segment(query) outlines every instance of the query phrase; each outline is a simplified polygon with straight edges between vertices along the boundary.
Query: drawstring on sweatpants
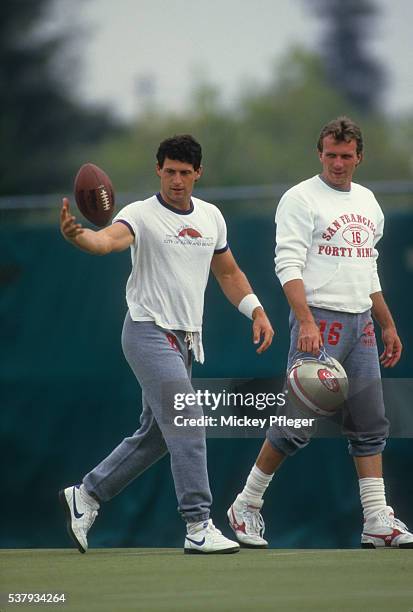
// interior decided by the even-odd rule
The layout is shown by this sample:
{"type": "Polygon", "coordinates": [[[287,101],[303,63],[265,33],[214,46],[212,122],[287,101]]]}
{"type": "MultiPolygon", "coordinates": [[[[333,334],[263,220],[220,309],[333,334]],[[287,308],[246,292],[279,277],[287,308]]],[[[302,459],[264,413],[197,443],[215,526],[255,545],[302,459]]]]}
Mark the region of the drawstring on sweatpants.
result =
{"type": "Polygon", "coordinates": [[[187,331],[184,340],[187,345],[188,351],[193,351],[194,356],[195,360],[201,363],[204,363],[204,352],[202,342],[202,336],[201,332],[197,332],[187,331]]]}

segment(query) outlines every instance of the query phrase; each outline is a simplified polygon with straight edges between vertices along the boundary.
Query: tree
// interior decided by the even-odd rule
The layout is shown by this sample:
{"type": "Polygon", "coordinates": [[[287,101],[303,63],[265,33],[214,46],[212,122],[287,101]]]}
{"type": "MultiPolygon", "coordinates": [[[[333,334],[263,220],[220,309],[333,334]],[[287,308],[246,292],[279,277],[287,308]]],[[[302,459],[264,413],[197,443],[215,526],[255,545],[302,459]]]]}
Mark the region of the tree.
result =
{"type": "Polygon", "coordinates": [[[44,19],[57,0],[2,0],[0,9],[0,194],[24,194],[62,189],[72,177],[73,169],[70,165],[70,159],[75,149],[81,145],[99,141],[114,127],[113,121],[105,111],[82,107],[71,95],[65,75],[68,68],[64,61],[56,71],[56,59],[62,48],[63,42],[55,37],[46,38],[39,35],[39,29],[44,19]]]}
{"type": "MultiPolygon", "coordinates": [[[[271,81],[262,87],[249,83],[237,105],[230,108],[221,103],[219,93],[208,83],[201,84],[196,91],[190,111],[174,114],[164,114],[156,110],[149,110],[125,133],[110,139],[90,151],[90,158],[108,171],[118,192],[128,191],[140,197],[158,188],[158,180],[154,172],[156,148],[161,140],[176,133],[190,132],[202,143],[205,169],[198,188],[287,183],[295,183],[319,172],[320,166],[316,150],[316,145],[322,125],[344,113],[360,123],[366,145],[365,159],[357,171],[356,181],[387,180],[409,178],[411,174],[410,161],[392,123],[378,114],[365,116],[327,81],[323,63],[318,55],[298,48],[289,51],[283,59],[275,65],[271,81]]],[[[233,210],[238,212],[242,207],[255,212],[274,209],[276,195],[266,202],[249,201],[241,202],[234,199],[233,210]]],[[[226,213],[232,204],[225,202],[226,213]]]]}
{"type": "Polygon", "coordinates": [[[382,68],[374,59],[370,57],[366,49],[371,29],[371,23],[377,13],[377,6],[369,0],[309,0],[314,4],[319,15],[325,21],[326,26],[321,54],[325,64],[327,77],[330,84],[344,95],[359,111],[366,113],[377,110],[384,81],[382,68]]]}

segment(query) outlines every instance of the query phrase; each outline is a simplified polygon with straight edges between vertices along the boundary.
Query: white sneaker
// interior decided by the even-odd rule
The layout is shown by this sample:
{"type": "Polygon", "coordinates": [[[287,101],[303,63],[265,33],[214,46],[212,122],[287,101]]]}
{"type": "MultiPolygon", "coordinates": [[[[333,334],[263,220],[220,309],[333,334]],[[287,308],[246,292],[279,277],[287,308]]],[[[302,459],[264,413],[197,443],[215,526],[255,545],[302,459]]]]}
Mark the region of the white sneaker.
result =
{"type": "Polygon", "coordinates": [[[64,509],[66,516],[66,524],[68,532],[73,541],[81,553],[85,553],[88,548],[87,535],[98,513],[99,503],[92,499],[90,502],[90,496],[86,496],[82,490],[80,485],[76,485],[64,489],[59,492],[59,499],[64,509]]]}
{"type": "Polygon", "coordinates": [[[228,509],[227,514],[231,528],[233,529],[237,539],[243,547],[252,548],[268,548],[268,543],[263,537],[265,530],[265,524],[262,516],[260,512],[263,502],[263,500],[259,506],[253,505],[244,500],[238,495],[232,506],[228,509]]]}
{"type": "Polygon", "coordinates": [[[211,519],[199,524],[199,528],[193,529],[189,528],[185,539],[184,548],[184,553],[189,554],[219,554],[234,553],[239,551],[239,544],[225,537],[214,525],[211,519]]]}
{"type": "Polygon", "coordinates": [[[399,520],[394,517],[394,512],[392,508],[387,506],[384,510],[380,511],[377,515],[364,524],[363,532],[361,538],[361,548],[397,547],[400,548],[413,548],[413,534],[409,532],[407,526],[399,520]]]}

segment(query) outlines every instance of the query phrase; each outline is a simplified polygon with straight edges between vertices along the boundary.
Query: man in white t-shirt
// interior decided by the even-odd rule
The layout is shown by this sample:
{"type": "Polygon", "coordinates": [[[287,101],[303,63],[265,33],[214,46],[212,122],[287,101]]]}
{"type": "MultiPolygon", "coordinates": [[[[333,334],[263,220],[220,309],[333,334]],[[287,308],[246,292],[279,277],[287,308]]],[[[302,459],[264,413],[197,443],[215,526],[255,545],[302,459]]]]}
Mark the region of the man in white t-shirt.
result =
{"type": "MultiPolygon", "coordinates": [[[[387,505],[382,470],[382,455],[388,434],[380,378],[380,363],[386,368],[395,366],[400,358],[402,347],[392,316],[382,294],[376,265],[377,253],[376,246],[383,233],[383,214],[372,192],[358,184],[352,182],[352,177],[363,156],[363,143],[360,128],[348,117],[339,117],[322,128],[317,147],[322,167],[322,173],[300,183],[286,192],[281,199],[276,214],[277,227],[275,269],[291,308],[290,325],[291,339],[287,370],[300,357],[318,354],[321,346],[325,344],[328,354],[342,363],[349,379],[349,397],[342,411],[343,431],[349,440],[349,452],[353,457],[359,480],[360,495],[364,516],[361,544],[367,548],[386,546],[413,548],[413,536],[404,524],[394,517],[393,509],[387,505]],[[379,358],[371,314],[381,327],[384,350],[379,358]]],[[[260,513],[264,493],[274,475],[284,460],[309,442],[309,436],[274,427],[269,429],[260,453],[243,490],[228,511],[230,524],[240,543],[250,547],[264,548],[268,544],[263,537],[264,523],[260,513]]]]}
{"type": "Polygon", "coordinates": [[[156,172],[160,180],[160,192],[146,200],[129,204],[116,215],[111,226],[98,231],[83,228],[70,213],[68,199],[64,199],[61,214],[61,231],[66,240],[87,253],[102,255],[131,248],[132,268],[126,290],[128,309],[122,333],[122,347],[126,358],[142,389],[142,410],[139,429],[132,435],[124,439],[113,452],[84,477],[81,484],[66,488],[58,493],[66,514],[68,532],[80,552],[86,553],[88,532],[96,517],[101,503],[110,499],[169,451],[179,511],[188,525],[183,552],[194,554],[238,552],[239,544],[224,537],[210,519],[211,496],[207,474],[205,430],[202,424],[202,406],[188,401],[184,417],[198,426],[181,429],[174,426],[174,397],[177,392],[190,397],[194,392],[190,381],[192,357],[203,363],[202,328],[204,293],[211,268],[226,296],[244,314],[253,320],[253,340],[260,354],[270,346],[274,332],[266,315],[245,276],[236,263],[227,244],[226,226],[222,214],[215,206],[192,196],[193,186],[202,174],[200,145],[188,134],[167,139],[160,144],[157,154],[156,172]]]}

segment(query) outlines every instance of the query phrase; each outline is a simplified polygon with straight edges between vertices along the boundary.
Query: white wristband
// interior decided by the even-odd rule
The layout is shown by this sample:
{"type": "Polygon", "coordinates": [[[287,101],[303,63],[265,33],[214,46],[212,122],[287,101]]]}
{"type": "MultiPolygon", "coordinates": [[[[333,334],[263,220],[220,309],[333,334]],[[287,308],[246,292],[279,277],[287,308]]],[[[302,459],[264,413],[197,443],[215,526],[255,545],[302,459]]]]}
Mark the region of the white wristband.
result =
{"type": "Polygon", "coordinates": [[[241,301],[238,306],[239,311],[250,319],[252,319],[252,315],[254,310],[258,307],[263,307],[255,294],[247,294],[241,301]]]}

